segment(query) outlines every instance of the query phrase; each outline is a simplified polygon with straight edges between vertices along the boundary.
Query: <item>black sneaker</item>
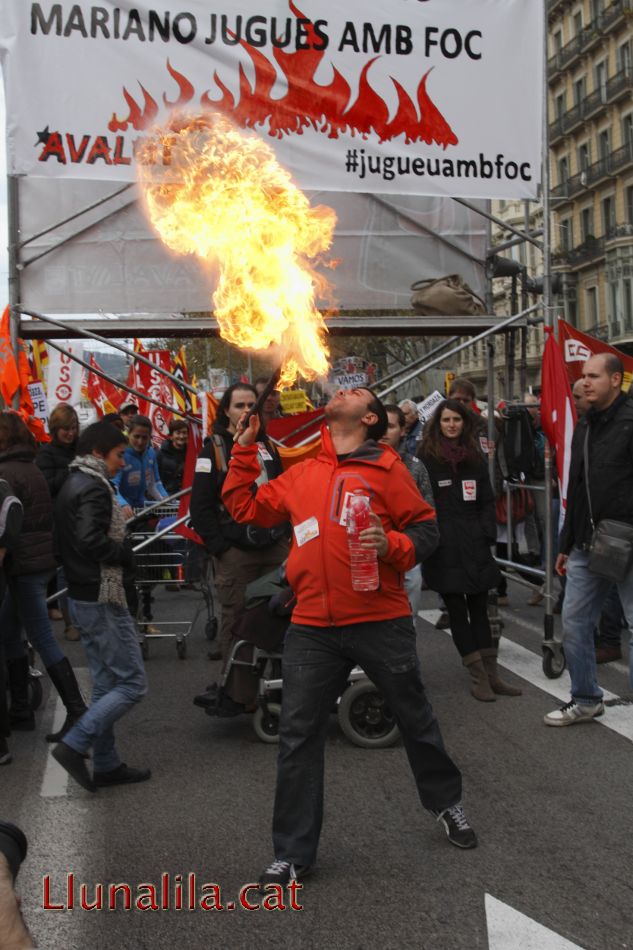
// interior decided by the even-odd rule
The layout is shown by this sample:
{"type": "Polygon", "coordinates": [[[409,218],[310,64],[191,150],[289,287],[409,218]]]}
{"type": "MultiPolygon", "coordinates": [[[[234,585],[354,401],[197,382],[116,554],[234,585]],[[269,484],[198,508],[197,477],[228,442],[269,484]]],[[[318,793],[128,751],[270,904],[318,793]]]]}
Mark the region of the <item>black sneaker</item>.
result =
{"type": "Polygon", "coordinates": [[[476,835],[474,831],[470,826],[465,816],[462,804],[457,804],[441,811],[433,813],[436,817],[443,825],[450,843],[463,849],[471,849],[476,847],[478,843],[476,835]]]}
{"type": "Polygon", "coordinates": [[[450,621],[449,617],[448,612],[442,611],[435,625],[435,628],[441,630],[450,629],[450,621]]]}
{"type": "Polygon", "coordinates": [[[52,751],[52,756],[71,776],[75,781],[88,791],[93,792],[97,792],[97,786],[90,776],[88,772],[85,759],[83,754],[74,750],[62,741],[52,751]]]}
{"type": "Polygon", "coordinates": [[[94,782],[96,786],[103,787],[125,784],[133,784],[149,780],[152,772],[148,769],[139,769],[128,766],[122,762],[119,766],[112,770],[100,772],[96,770],[93,774],[94,782]]]}
{"type": "Polygon", "coordinates": [[[260,890],[271,884],[276,884],[285,886],[292,881],[297,881],[309,874],[310,870],[310,866],[301,866],[282,860],[274,860],[261,874],[259,878],[260,890]]]}

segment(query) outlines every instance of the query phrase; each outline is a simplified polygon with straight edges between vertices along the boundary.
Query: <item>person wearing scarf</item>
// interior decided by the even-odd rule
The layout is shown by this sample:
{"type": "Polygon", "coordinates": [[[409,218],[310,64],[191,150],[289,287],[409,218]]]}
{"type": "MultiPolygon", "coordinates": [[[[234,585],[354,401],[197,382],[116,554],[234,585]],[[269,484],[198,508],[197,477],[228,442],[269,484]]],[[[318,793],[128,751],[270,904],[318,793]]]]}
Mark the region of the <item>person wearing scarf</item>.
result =
{"type": "Polygon", "coordinates": [[[429,588],[442,594],[448,612],[453,640],[472,679],[471,694],[480,701],[493,702],[498,694],[516,696],[521,694],[521,690],[503,681],[497,670],[497,648],[493,643],[487,611],[488,591],[496,586],[500,575],[490,549],[496,542],[495,499],[486,462],[479,445],[473,416],[459,400],[449,399],[440,404],[425,428],[418,455],[425,465],[431,478],[440,535],[440,547],[424,562],[424,577],[429,588]]]}
{"type": "Polygon", "coordinates": [[[150,770],[133,768],[122,762],[116,748],[113,728],[116,721],[142,699],[148,689],[135,623],[127,607],[124,585],[124,571],[133,567],[133,553],[127,539],[124,514],[116,499],[111,479],[123,468],[127,440],[123,433],[110,423],[101,421],[88,427],[79,438],[76,457],[70,465],[69,475],[60,491],[55,504],[55,541],[67,581],[71,616],[81,635],[93,683],[91,706],[53,750],[53,756],[80,785],[92,792],[103,786],[140,782],[150,778],[150,770]],[[92,749],[93,775],[89,775],[85,756],[92,749]]]}

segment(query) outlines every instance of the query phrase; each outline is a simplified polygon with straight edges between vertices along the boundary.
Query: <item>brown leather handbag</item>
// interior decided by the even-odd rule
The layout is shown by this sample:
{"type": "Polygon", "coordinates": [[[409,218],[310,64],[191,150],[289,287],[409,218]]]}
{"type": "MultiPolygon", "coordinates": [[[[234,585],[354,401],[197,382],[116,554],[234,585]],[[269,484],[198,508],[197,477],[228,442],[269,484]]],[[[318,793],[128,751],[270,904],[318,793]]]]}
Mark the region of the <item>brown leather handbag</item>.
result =
{"type": "Polygon", "coordinates": [[[428,316],[475,316],[485,314],[486,310],[484,302],[459,275],[453,274],[440,278],[419,280],[410,287],[413,292],[411,300],[412,307],[418,314],[428,316]]]}

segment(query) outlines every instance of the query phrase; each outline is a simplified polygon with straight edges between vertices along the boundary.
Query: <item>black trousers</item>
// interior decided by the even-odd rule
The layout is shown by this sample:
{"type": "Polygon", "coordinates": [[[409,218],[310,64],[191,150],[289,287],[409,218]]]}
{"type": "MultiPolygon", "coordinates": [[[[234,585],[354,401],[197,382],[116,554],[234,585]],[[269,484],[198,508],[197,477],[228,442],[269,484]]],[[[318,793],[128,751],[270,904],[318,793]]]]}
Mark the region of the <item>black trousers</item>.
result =
{"type": "Polygon", "coordinates": [[[452,593],[443,595],[450,621],[452,637],[461,657],[466,656],[483,648],[488,648],[492,646],[491,631],[487,612],[488,592],[484,591],[476,594],[458,594],[452,593]]]}
{"type": "Polygon", "coordinates": [[[343,692],[350,671],[357,663],[379,689],[397,719],[422,805],[433,812],[457,804],[461,799],[461,774],[445,749],[439,727],[421,681],[415,634],[411,616],[393,620],[323,628],[291,624],[285,640],[283,656],[283,689],[277,781],[273,822],[274,857],[300,865],[312,865],[316,857],[323,815],[324,751],[328,720],[338,696],[343,692]]]}

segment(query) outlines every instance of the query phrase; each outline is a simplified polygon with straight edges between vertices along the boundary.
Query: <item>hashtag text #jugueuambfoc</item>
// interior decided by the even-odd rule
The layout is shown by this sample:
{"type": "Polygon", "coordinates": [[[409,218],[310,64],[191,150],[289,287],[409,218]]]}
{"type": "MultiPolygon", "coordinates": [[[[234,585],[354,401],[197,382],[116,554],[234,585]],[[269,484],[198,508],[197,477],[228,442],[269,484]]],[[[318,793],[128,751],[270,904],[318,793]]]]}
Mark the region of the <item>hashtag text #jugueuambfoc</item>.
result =
{"type": "Polygon", "coordinates": [[[506,159],[502,153],[488,159],[482,152],[474,159],[428,158],[404,156],[387,156],[367,154],[364,148],[348,148],[345,158],[345,171],[361,180],[370,177],[379,177],[386,181],[391,181],[397,178],[420,177],[432,177],[444,179],[473,179],[507,181],[519,180],[532,181],[532,167],[530,162],[518,162],[506,159]]]}

